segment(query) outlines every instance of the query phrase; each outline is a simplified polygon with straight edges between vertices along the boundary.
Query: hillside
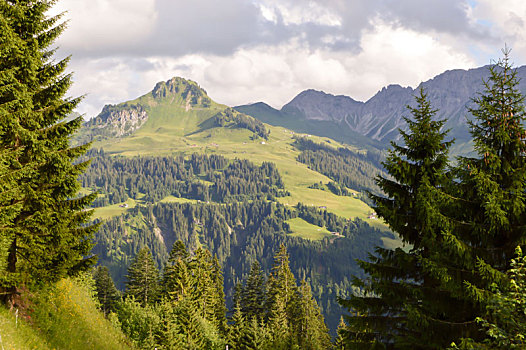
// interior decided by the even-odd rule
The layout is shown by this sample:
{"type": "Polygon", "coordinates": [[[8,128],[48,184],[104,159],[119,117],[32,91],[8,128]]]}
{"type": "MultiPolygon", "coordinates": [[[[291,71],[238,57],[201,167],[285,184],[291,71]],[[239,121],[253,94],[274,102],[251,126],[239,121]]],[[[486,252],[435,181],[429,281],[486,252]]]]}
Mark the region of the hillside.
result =
{"type": "Polygon", "coordinates": [[[180,78],[175,78],[157,84],[151,92],[134,100],[112,106],[106,106],[97,117],[85,124],[78,141],[94,140],[93,149],[88,156],[93,164],[80,179],[85,192],[99,191],[95,214],[103,223],[95,238],[97,245],[93,252],[99,256],[99,263],[109,267],[111,275],[122,290],[130,260],[144,245],[149,247],[159,268],[164,267],[173,243],[180,239],[191,251],[203,246],[217,256],[224,272],[225,292],[230,303],[236,283],[247,277],[252,262],[259,261],[264,271],[268,273],[275,253],[283,243],[287,245],[294,274],[308,281],[330,327],[334,331],[342,311],[336,301],[338,296],[345,297],[351,290],[350,277],[361,273],[355,259],[367,259],[367,253],[382,244],[398,244],[396,239],[380,221],[368,217],[372,211],[366,203],[366,191],[378,191],[373,179],[380,172],[380,154],[362,149],[349,147],[330,139],[291,131],[285,128],[268,125],[254,118],[213,101],[197,83],[180,78]]]}
{"type": "Polygon", "coordinates": [[[86,275],[75,279],[69,278],[47,287],[34,290],[30,293],[24,288],[20,296],[21,301],[18,305],[16,310],[9,310],[0,304],[0,349],[10,349],[23,350],[38,349],[45,350],[49,349],[72,350],[113,350],[134,349],[135,347],[127,340],[118,327],[109,320],[100,312],[98,303],[93,296],[93,287],[90,282],[91,278],[86,275]]]}
{"type": "MultiPolygon", "coordinates": [[[[336,148],[345,146],[327,138],[322,138],[309,135],[300,135],[284,128],[260,124],[257,120],[212,101],[196,83],[179,78],[175,78],[165,82],[158,83],[151,92],[137,99],[114,106],[106,106],[98,116],[86,123],[78,139],[82,141],[94,140],[93,149],[103,149],[106,154],[128,156],[153,156],[170,155],[189,156],[193,154],[217,154],[230,159],[250,159],[256,163],[271,162],[275,164],[283,179],[285,189],[290,192],[290,196],[280,198],[279,202],[288,205],[293,205],[299,202],[323,207],[344,217],[359,217],[366,220],[369,209],[363,202],[352,197],[343,197],[309,187],[316,182],[328,183],[331,179],[311,169],[306,165],[299,163],[297,159],[301,152],[293,143],[298,136],[307,137],[315,142],[336,148]],[[235,115],[238,121],[233,120],[227,121],[227,114],[235,115]],[[239,121],[240,117],[245,118],[245,122],[239,121]]],[[[348,148],[359,157],[364,151],[354,148],[348,148]]],[[[363,179],[369,178],[371,174],[366,174],[363,179]]],[[[378,167],[377,162],[373,167],[378,167]]]]}
{"type": "MultiPolygon", "coordinates": [[[[471,101],[482,88],[482,81],[488,77],[488,67],[466,70],[450,70],[422,83],[415,88],[392,85],[383,88],[365,102],[356,101],[346,96],[335,96],[321,91],[311,90],[303,91],[279,110],[262,103],[234,107],[239,111],[255,117],[264,122],[277,126],[284,126],[292,130],[331,138],[347,144],[383,148],[388,147],[390,141],[398,137],[398,128],[406,128],[402,116],[408,116],[407,105],[413,105],[415,91],[421,87],[426,91],[433,108],[438,109],[436,118],[447,119],[446,128],[451,129],[449,137],[457,139],[453,153],[463,153],[471,147],[467,144],[470,138],[466,121],[468,115],[467,108],[472,105],[471,101]]],[[[522,93],[526,93],[526,66],[517,68],[517,75],[521,82],[518,87],[522,93]]]]}

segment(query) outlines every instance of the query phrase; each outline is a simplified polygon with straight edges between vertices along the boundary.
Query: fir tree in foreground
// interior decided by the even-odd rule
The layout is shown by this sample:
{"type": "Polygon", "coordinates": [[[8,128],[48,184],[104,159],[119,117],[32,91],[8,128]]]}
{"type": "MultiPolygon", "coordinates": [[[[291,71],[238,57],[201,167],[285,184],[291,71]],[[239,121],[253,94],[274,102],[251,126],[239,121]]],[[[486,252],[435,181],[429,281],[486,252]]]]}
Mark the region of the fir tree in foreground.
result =
{"type": "Polygon", "coordinates": [[[469,111],[475,117],[471,122],[473,141],[477,156],[461,158],[454,170],[456,177],[453,188],[452,199],[448,204],[448,214],[451,218],[451,227],[442,234],[449,244],[442,257],[441,264],[445,272],[440,286],[458,300],[452,307],[462,311],[457,313],[457,318],[445,318],[450,324],[450,333],[479,341],[486,336],[476,321],[476,317],[483,317],[495,301],[492,291],[497,287],[503,291],[508,291],[510,284],[508,271],[517,246],[524,246],[526,242],[526,198],[525,194],[526,186],[526,131],[524,127],[526,117],[524,98],[518,89],[517,73],[509,61],[509,50],[505,48],[503,58],[490,68],[490,75],[488,80],[484,82],[484,90],[474,101],[477,105],[469,111]]]}
{"type": "Polygon", "coordinates": [[[9,182],[5,175],[0,181],[3,190],[0,196],[0,206],[9,210],[0,210],[0,243],[10,246],[7,252],[0,250],[2,274],[0,287],[7,301],[12,303],[17,287],[24,283],[42,283],[51,282],[87,269],[92,265],[94,258],[89,256],[92,245],[91,237],[96,226],[86,225],[92,212],[82,210],[94,200],[94,195],[81,197],[77,195],[80,188],[77,178],[86,167],[87,163],[74,164],[75,159],[84,154],[88,146],[70,147],[69,138],[81,125],[82,117],[69,121],[65,121],[80,100],[64,97],[71,84],[71,75],[65,73],[69,58],[54,62],[53,57],[54,49],[52,44],[65,28],[65,24],[57,24],[60,16],[49,18],[45,14],[53,6],[54,1],[2,0],[0,4],[0,135],[0,173],[16,176],[16,181],[9,182]]]}
{"type": "Polygon", "coordinates": [[[444,141],[447,132],[441,131],[444,121],[436,121],[432,119],[436,112],[431,107],[422,88],[416,99],[416,108],[409,107],[414,119],[405,118],[409,128],[408,132],[400,131],[404,142],[404,146],[393,143],[384,165],[392,178],[378,178],[377,183],[388,197],[372,196],[376,204],[375,210],[411,249],[406,250],[399,248],[392,250],[377,247],[377,256],[371,256],[370,262],[361,261],[360,265],[370,277],[364,281],[356,280],[355,284],[366,293],[362,296],[354,296],[350,299],[341,301],[342,305],[352,310],[354,314],[348,320],[349,325],[346,336],[349,340],[349,344],[357,348],[368,348],[377,342],[388,346],[406,344],[409,349],[425,345],[419,342],[431,331],[428,324],[420,324],[422,313],[430,313],[437,297],[434,292],[436,282],[423,264],[439,246],[435,230],[442,219],[436,213],[433,189],[442,187],[446,181],[445,173],[448,149],[451,143],[444,141]]]}
{"type": "Polygon", "coordinates": [[[489,297],[490,302],[487,306],[486,313],[476,320],[486,333],[486,339],[476,342],[471,339],[463,339],[459,346],[453,346],[454,349],[499,349],[503,350],[512,349],[522,349],[526,348],[526,257],[523,255],[521,247],[517,247],[516,251],[517,255],[511,262],[510,268],[507,272],[509,280],[509,285],[504,291],[494,286],[489,297]]]}
{"type": "Polygon", "coordinates": [[[422,102],[414,112],[415,122],[409,124],[410,134],[401,133],[407,146],[403,148],[395,146],[386,162],[386,168],[395,181],[379,178],[379,185],[389,198],[373,197],[377,205],[377,211],[410,247],[409,251],[378,249],[378,255],[361,264],[370,277],[357,283],[366,294],[341,302],[354,313],[344,334],[348,344],[356,348],[368,348],[372,346],[398,348],[443,349],[466,338],[475,343],[481,343],[487,335],[478,322],[495,304],[495,288],[507,292],[510,286],[509,267],[516,247],[525,244],[525,220],[526,132],[523,126],[525,115],[522,95],[518,92],[516,73],[509,62],[509,51],[504,49],[504,58],[490,68],[490,77],[484,84],[484,90],[474,101],[476,106],[469,110],[474,119],[470,122],[476,157],[459,158],[456,166],[444,177],[444,170],[447,164],[443,151],[449,146],[443,142],[438,123],[431,130],[425,118],[418,117],[427,109],[422,102]]]}
{"type": "Polygon", "coordinates": [[[115,311],[116,305],[120,297],[120,292],[116,288],[114,283],[110,275],[109,270],[106,266],[99,266],[94,270],[93,277],[95,284],[96,295],[100,305],[101,309],[105,316],[108,316],[109,313],[115,311]]]}

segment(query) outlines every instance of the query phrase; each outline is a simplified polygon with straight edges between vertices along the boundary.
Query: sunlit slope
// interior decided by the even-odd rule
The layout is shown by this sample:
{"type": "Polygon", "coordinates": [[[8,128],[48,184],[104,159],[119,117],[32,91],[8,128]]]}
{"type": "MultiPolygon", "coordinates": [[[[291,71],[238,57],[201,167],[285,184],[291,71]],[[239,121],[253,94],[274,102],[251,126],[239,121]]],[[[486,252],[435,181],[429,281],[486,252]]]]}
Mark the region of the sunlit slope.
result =
{"type": "Polygon", "coordinates": [[[93,148],[103,148],[106,153],[127,156],[148,155],[152,156],[165,155],[189,155],[193,153],[220,154],[228,158],[245,158],[259,165],[266,160],[276,164],[290,196],[279,198],[280,203],[291,205],[301,202],[305,204],[323,207],[341,216],[366,218],[371,209],[363,202],[351,196],[337,196],[330,192],[308,188],[315,183],[329,183],[330,179],[300,163],[296,159],[300,151],[293,146],[294,137],[303,136],[332,147],[344,147],[343,145],[327,138],[296,134],[288,129],[262,124],[270,133],[267,138],[260,137],[253,131],[235,124],[219,126],[215,116],[228,109],[237,115],[241,114],[211,100],[196,83],[179,78],[175,78],[166,82],[158,83],[153,91],[137,99],[112,107],[114,112],[98,115],[98,121],[91,121],[85,126],[84,135],[96,132],[93,148]],[[118,121],[127,122],[126,117],[133,122],[134,114],[148,116],[137,122],[131,132],[121,132],[121,136],[113,130],[118,129],[118,121]]]}

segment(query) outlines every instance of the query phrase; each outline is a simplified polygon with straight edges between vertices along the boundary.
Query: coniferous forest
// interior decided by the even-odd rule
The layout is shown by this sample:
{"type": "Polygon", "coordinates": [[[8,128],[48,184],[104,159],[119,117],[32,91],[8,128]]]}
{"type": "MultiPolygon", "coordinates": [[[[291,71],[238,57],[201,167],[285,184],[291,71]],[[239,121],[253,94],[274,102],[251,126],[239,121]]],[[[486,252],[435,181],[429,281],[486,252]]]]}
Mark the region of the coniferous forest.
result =
{"type": "MultiPolygon", "coordinates": [[[[337,198],[361,196],[386,224],[372,225],[361,219],[340,216],[321,206],[281,203],[280,199],[291,197],[277,163],[205,154],[118,157],[88,144],[76,145],[72,142],[84,119],[70,117],[82,99],[67,97],[73,79],[67,69],[69,58],[54,60],[55,42],[67,25],[60,18],[46,15],[55,1],[37,0],[0,0],[0,299],[0,346],[26,332],[12,348],[249,349],[526,349],[526,260],[522,251],[526,244],[526,112],[508,47],[503,50],[503,57],[489,68],[489,76],[468,112],[474,151],[465,157],[449,155],[454,143],[422,88],[415,98],[415,105],[408,106],[407,126],[385,154],[374,150],[363,152],[319,143],[296,136],[290,150],[298,163],[331,181],[311,183],[308,188],[329,192],[337,198]],[[93,218],[93,211],[131,201],[135,204],[120,215],[93,218]],[[292,225],[299,220],[320,232],[321,239],[309,239],[294,234],[292,225]],[[60,337],[60,329],[87,329],[84,335],[60,337]],[[384,244],[386,238],[403,242],[394,248],[384,244]]],[[[263,146],[271,139],[270,127],[255,119],[228,108],[207,119],[216,128],[252,133],[249,139],[263,146]]],[[[194,85],[184,95],[187,111],[192,102],[204,110],[214,104],[194,85]]]]}

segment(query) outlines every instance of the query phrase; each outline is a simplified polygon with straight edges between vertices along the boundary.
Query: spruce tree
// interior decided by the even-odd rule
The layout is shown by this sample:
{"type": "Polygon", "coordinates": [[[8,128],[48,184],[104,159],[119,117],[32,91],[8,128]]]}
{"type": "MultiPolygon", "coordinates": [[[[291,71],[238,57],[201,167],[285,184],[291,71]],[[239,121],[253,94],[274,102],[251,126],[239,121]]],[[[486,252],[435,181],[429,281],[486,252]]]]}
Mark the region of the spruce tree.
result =
{"type": "Polygon", "coordinates": [[[114,283],[106,266],[98,266],[94,272],[94,276],[97,298],[100,304],[102,311],[106,317],[109,313],[114,311],[118,300],[120,296],[119,292],[116,288],[114,283]]]}
{"type": "Polygon", "coordinates": [[[343,316],[340,319],[337,329],[336,333],[336,337],[334,340],[334,346],[333,346],[335,350],[345,350],[346,346],[345,345],[346,341],[345,340],[345,335],[347,326],[344,321],[343,316]]]}
{"type": "Polygon", "coordinates": [[[298,289],[297,302],[298,314],[297,321],[293,324],[298,344],[300,349],[310,349],[312,350],[331,349],[331,341],[328,329],[325,323],[324,318],[317,304],[312,295],[311,288],[304,279],[302,281],[298,289]]]}
{"type": "Polygon", "coordinates": [[[156,301],[159,295],[160,288],[159,284],[160,280],[160,276],[159,271],[156,266],[150,251],[148,247],[142,247],[139,251],[128,269],[126,288],[125,293],[126,297],[132,297],[144,307],[144,306],[152,304],[156,301]]]}
{"type": "Polygon", "coordinates": [[[461,157],[453,171],[456,177],[447,213],[451,218],[450,228],[442,233],[447,244],[436,259],[444,272],[440,287],[455,299],[451,304],[453,311],[444,315],[443,323],[448,324],[450,339],[471,338],[475,341],[484,340],[485,334],[475,320],[485,315],[487,308],[493,304],[492,290],[496,287],[506,290],[509,283],[508,271],[517,246],[524,246],[526,239],[524,228],[526,216],[526,160],[526,131],[524,127],[526,117],[524,98],[518,89],[517,73],[510,62],[508,49],[503,49],[504,57],[489,68],[489,78],[484,83],[484,89],[474,101],[475,106],[469,110],[473,118],[470,122],[475,152],[475,157],[461,157]]]}
{"type": "Polygon", "coordinates": [[[248,319],[256,318],[260,320],[264,317],[264,312],[266,288],[265,283],[265,278],[259,263],[256,261],[252,264],[250,272],[245,285],[241,288],[240,295],[240,303],[244,316],[248,319]]]}
{"type": "Polygon", "coordinates": [[[43,0],[2,0],[0,4],[0,42],[8,44],[0,48],[0,154],[17,154],[6,162],[8,173],[19,171],[22,176],[17,179],[15,195],[7,204],[19,204],[16,212],[0,230],[4,240],[9,240],[9,250],[3,288],[9,302],[21,283],[33,282],[46,283],[87,269],[94,263],[94,257],[88,256],[92,246],[91,237],[96,227],[92,225],[86,225],[92,212],[82,210],[95,199],[95,195],[81,197],[77,196],[80,186],[77,179],[88,163],[75,163],[75,159],[86,152],[87,146],[70,147],[70,137],[81,125],[82,117],[67,122],[66,118],[74,109],[81,99],[64,97],[71,84],[71,75],[65,73],[69,58],[54,62],[53,57],[54,50],[51,46],[65,28],[65,24],[57,24],[61,16],[49,18],[45,14],[55,2],[43,0]]]}
{"type": "Polygon", "coordinates": [[[173,245],[169,255],[169,259],[164,271],[163,280],[163,285],[164,293],[169,299],[176,300],[180,300],[190,293],[191,285],[191,275],[188,267],[188,263],[190,258],[183,241],[176,241],[173,245]]]}
{"type": "Polygon", "coordinates": [[[439,213],[437,198],[444,186],[448,183],[445,173],[448,160],[448,151],[451,141],[445,142],[446,132],[441,129],[445,121],[432,120],[437,111],[432,109],[422,88],[416,98],[416,107],[408,107],[414,119],[405,118],[409,131],[400,130],[403,146],[392,142],[392,148],[383,164],[391,178],[377,177],[377,183],[386,196],[370,195],[375,203],[374,209],[410,248],[406,250],[399,248],[394,250],[378,247],[375,255],[370,255],[370,261],[360,261],[360,266],[369,277],[364,280],[355,279],[354,284],[362,289],[364,295],[356,295],[347,300],[340,300],[341,304],[351,311],[345,336],[350,347],[357,348],[370,348],[378,345],[392,347],[396,342],[398,347],[417,348],[429,345],[420,341],[432,330],[434,324],[422,322],[421,315],[434,313],[433,306],[437,296],[433,291],[437,283],[429,269],[429,258],[439,245],[437,241],[437,231],[444,221],[443,215],[439,213]]]}
{"type": "Polygon", "coordinates": [[[471,339],[462,339],[461,345],[452,347],[455,349],[524,349],[526,346],[526,257],[523,255],[521,247],[517,247],[516,252],[517,256],[512,260],[510,268],[506,273],[510,283],[506,288],[500,288],[494,287],[488,299],[489,301],[485,314],[477,318],[478,323],[486,333],[486,339],[476,342],[471,339]]]}
{"type": "Polygon", "coordinates": [[[272,313],[273,310],[278,302],[284,305],[288,321],[293,321],[296,315],[297,287],[296,279],[290,269],[289,258],[285,245],[281,244],[279,250],[274,257],[274,263],[268,281],[268,290],[266,300],[266,308],[267,312],[272,313]]]}

